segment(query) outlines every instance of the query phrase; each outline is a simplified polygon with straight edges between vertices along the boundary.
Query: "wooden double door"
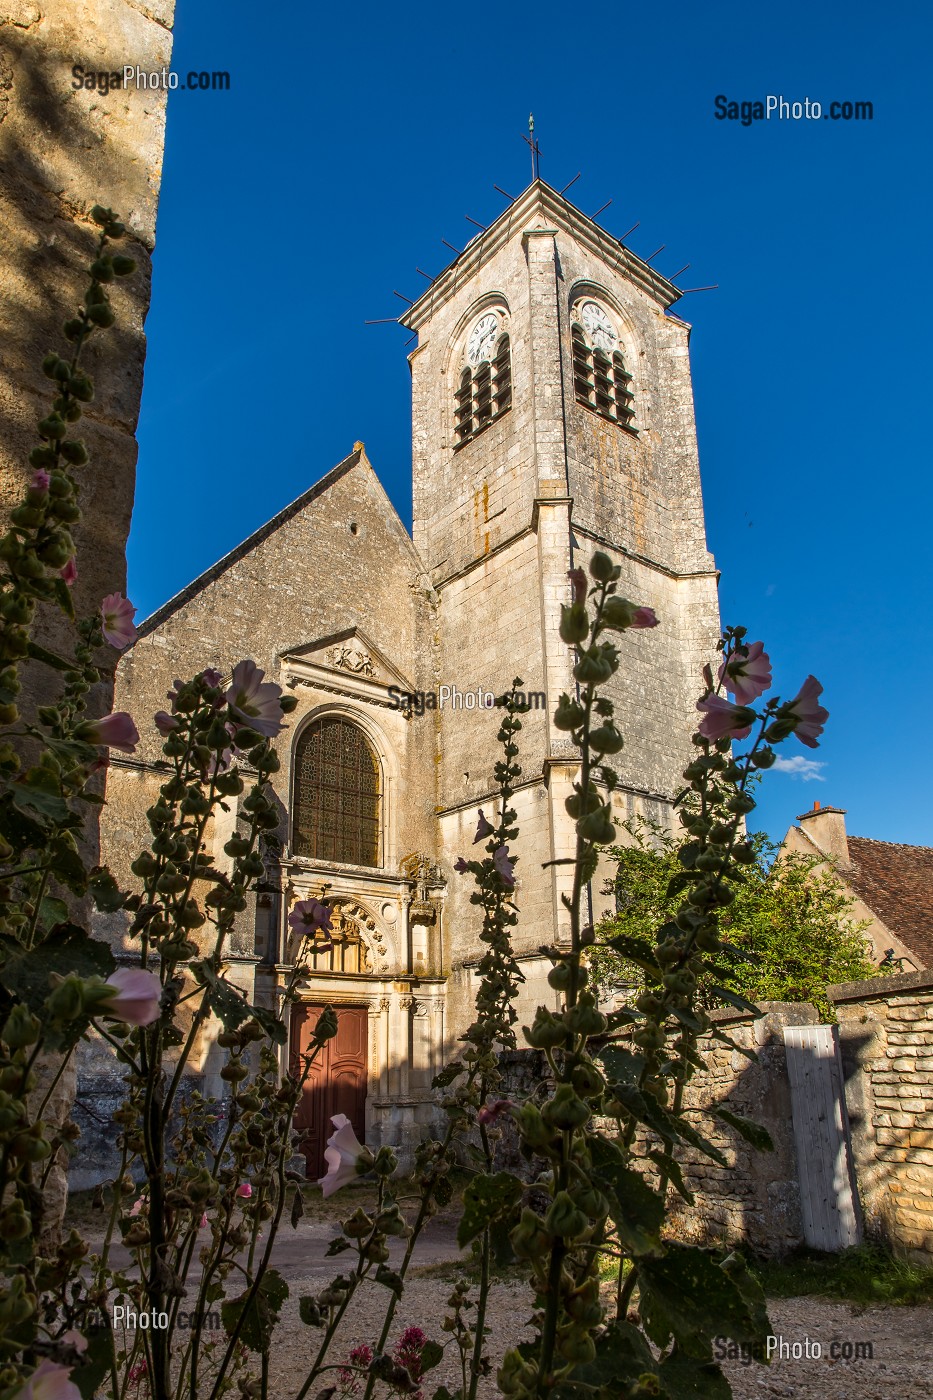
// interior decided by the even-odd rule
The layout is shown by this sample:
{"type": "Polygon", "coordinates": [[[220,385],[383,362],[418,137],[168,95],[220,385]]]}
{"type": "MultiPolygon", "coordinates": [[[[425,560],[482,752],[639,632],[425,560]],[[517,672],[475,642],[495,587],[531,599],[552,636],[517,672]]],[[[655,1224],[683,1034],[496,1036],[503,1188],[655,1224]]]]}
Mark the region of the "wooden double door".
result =
{"type": "MultiPolygon", "coordinates": [[[[324,1152],[328,1139],[334,1130],[330,1119],[342,1113],[348,1118],[360,1142],[365,1142],[367,1081],[368,1009],[364,1006],[338,1006],[336,1010],[338,1028],[336,1036],[327,1041],[311,1066],[295,1118],[296,1131],[308,1130],[308,1136],[301,1149],[305,1155],[309,1180],[322,1177],[327,1169],[324,1152]]],[[[293,1007],[291,1021],[291,1068],[293,1073],[300,1073],[300,1055],[307,1047],[324,1004],[304,1003],[293,1007]]]]}

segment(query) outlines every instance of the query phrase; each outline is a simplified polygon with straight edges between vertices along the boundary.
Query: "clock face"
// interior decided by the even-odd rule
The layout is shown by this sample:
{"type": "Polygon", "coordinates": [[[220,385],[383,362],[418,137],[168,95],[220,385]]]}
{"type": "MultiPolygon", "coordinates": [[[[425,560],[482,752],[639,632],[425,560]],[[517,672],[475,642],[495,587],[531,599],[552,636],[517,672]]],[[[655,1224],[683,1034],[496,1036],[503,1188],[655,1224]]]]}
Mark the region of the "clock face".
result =
{"type": "Polygon", "coordinates": [[[618,336],[606,312],[596,302],[588,301],[581,306],[580,315],[586,330],[593,344],[598,348],[608,354],[613,353],[618,346],[618,336]]]}
{"type": "Polygon", "coordinates": [[[483,360],[490,358],[498,329],[498,318],[492,313],[484,314],[470,333],[467,350],[470,365],[474,366],[483,360]]]}

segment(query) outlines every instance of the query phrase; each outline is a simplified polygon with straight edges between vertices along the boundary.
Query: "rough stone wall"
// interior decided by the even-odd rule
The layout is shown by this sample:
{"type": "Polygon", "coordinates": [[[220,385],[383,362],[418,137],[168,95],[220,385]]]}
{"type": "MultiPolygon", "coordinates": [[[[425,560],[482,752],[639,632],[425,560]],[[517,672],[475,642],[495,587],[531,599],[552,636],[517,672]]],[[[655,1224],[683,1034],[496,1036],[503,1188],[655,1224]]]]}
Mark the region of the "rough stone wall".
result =
{"type": "MultiPolygon", "coordinates": [[[[671,1189],[667,1230],[672,1237],[696,1243],[733,1245],[741,1242],[764,1254],[781,1254],[803,1242],[803,1235],[789,1087],[783,1041],[784,1025],[815,1024],[819,1016],[810,1004],[763,1003],[758,1018],[727,1012],[712,1013],[717,1029],[725,1031],[736,1043],[758,1054],[757,1064],[711,1036],[702,1037],[697,1048],[708,1066],[689,1083],[685,1100],[687,1107],[699,1110],[690,1120],[723,1153],[728,1165],[721,1167],[694,1149],[677,1150],[686,1184],[696,1198],[692,1207],[671,1189]],[[719,1105],[763,1125],[772,1137],[774,1152],[758,1152],[707,1110],[719,1105]]],[[[503,1095],[524,1098],[547,1076],[546,1060],[540,1051],[524,1050],[503,1054],[499,1060],[505,1075],[503,1095]]],[[[517,1134],[504,1118],[497,1147],[497,1169],[516,1170],[526,1177],[534,1171],[519,1154],[517,1134]]],[[[646,1133],[638,1141],[643,1150],[651,1146],[646,1133]]]]}
{"type": "Polygon", "coordinates": [[[933,976],[927,971],[830,987],[827,992],[836,1006],[856,1173],[867,1229],[913,1260],[929,1264],[933,1258],[933,976]]]}
{"type": "Polygon", "coordinates": [[[143,324],[150,297],[150,265],[162,164],[166,93],[128,89],[107,94],[73,89],[71,68],[76,63],[94,71],[120,69],[129,62],[151,70],[170,64],[173,0],[155,0],[144,7],[124,0],[6,0],[0,6],[0,257],[4,270],[4,293],[0,310],[0,499],[4,505],[17,498],[27,475],[26,454],[35,443],[34,422],[49,409],[49,384],[39,365],[45,352],[62,344],[61,323],[80,302],[97,231],[87,214],[97,201],[115,208],[131,231],[122,246],[139,264],[133,277],[113,286],[116,327],[91,339],[84,364],[96,382],[96,397],[82,419],[81,430],[91,453],[92,467],[81,475],[83,519],[76,531],[79,573],[75,594],[78,611],[91,611],[106,593],[126,587],[125,545],[133,502],[137,448],[134,437],[141,393],[145,344],[143,324]]]}

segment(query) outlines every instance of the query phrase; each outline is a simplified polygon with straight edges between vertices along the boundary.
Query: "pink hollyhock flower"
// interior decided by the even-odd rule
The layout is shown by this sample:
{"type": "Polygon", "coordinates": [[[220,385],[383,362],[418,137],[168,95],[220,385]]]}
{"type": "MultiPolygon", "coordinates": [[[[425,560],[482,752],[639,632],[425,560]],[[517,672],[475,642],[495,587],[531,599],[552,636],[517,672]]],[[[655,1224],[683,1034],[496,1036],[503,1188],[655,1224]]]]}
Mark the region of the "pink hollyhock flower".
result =
{"type": "Polygon", "coordinates": [[[160,980],[155,974],[140,968],[120,968],[109,976],[106,985],[112,989],[102,1008],[107,1014],[134,1026],[146,1026],[158,1017],[162,992],[160,980]]]}
{"type": "Polygon", "coordinates": [[[129,1213],[130,1217],[137,1217],[140,1215],[143,1205],[143,1198],[139,1197],[134,1203],[129,1213]]]}
{"type": "Polygon", "coordinates": [[[30,485],[31,490],[44,491],[48,490],[50,483],[50,474],[42,468],[35,470],[30,485]]]}
{"type": "Polygon", "coordinates": [[[275,737],[283,728],[280,704],[281,688],[270,682],[263,683],[264,672],[251,660],[245,660],[238,663],[231,676],[231,684],[226,693],[226,698],[233,712],[250,727],[266,737],[275,737]]]}
{"type": "Polygon", "coordinates": [[[330,1137],[324,1153],[328,1166],[327,1174],[318,1181],[325,1199],[370,1167],[373,1161],[372,1155],[366,1147],[358,1141],[348,1118],[343,1114],[330,1117],[336,1131],[330,1137]]]}
{"type": "Polygon", "coordinates": [[[474,844],[493,835],[494,829],[486,819],[481,808],[478,815],[478,822],[475,835],[473,841],[474,844]]]}
{"type": "Polygon", "coordinates": [[[243,1182],[237,1187],[236,1195],[241,1198],[248,1199],[252,1197],[253,1192],[251,1184],[248,1182],[243,1182]]]}
{"type": "Polygon", "coordinates": [[[202,1213],[199,1223],[199,1229],[207,1228],[208,1223],[208,1218],[206,1213],[202,1213]]]}
{"type": "Polygon", "coordinates": [[[829,716],[829,712],[818,703],[823,687],[814,676],[809,675],[794,700],[781,707],[780,716],[796,720],[794,735],[805,745],[812,748],[818,747],[817,741],[829,716]]]}
{"type": "Polygon", "coordinates": [[[83,1354],[87,1350],[88,1344],[87,1340],[79,1330],[73,1328],[66,1331],[61,1338],[62,1342],[73,1347],[79,1354],[83,1354]]]}
{"type": "Polygon", "coordinates": [[[154,715],[154,722],[159,733],[166,737],[180,728],[180,721],[162,709],[154,715]]]}
{"type": "Polygon", "coordinates": [[[80,1392],[75,1384],[70,1380],[71,1368],[65,1367],[46,1359],[13,1396],[11,1400],[81,1400],[80,1392]]]}
{"type": "Polygon", "coordinates": [[[699,726],[699,731],[702,736],[712,741],[727,737],[738,739],[747,737],[750,732],[750,721],[754,718],[754,714],[744,707],[736,705],[722,697],[713,694],[697,702],[697,709],[705,714],[699,726]]]}
{"type": "Polygon", "coordinates": [[[101,745],[130,754],[134,753],[140,737],[132,717],[126,712],[115,712],[100,719],[82,727],[82,735],[89,743],[101,745]]]}
{"type": "Polygon", "coordinates": [[[659,625],[659,620],[652,608],[645,606],[640,606],[634,610],[631,621],[629,625],[630,629],[644,629],[653,628],[659,625]]]}
{"type": "Polygon", "coordinates": [[[78,574],[76,560],[72,557],[63,567],[59,572],[62,579],[68,587],[73,587],[77,580],[78,574]]]}
{"type": "Polygon", "coordinates": [[[772,669],[769,656],[764,650],[763,641],[748,643],[747,654],[738,651],[720,665],[718,678],[734,696],[739,705],[749,705],[772,685],[772,669]]]}
{"type": "Polygon", "coordinates": [[[572,601],[575,603],[585,603],[587,595],[587,576],[582,568],[577,567],[568,571],[568,576],[571,580],[572,594],[572,601]]]}
{"type": "Polygon", "coordinates": [[[105,640],[117,649],[121,649],[133,642],[138,634],[133,621],[136,609],[121,593],[114,593],[105,597],[101,604],[102,630],[105,640]]]}
{"type": "Polygon", "coordinates": [[[507,844],[497,848],[494,857],[495,868],[503,882],[509,888],[514,887],[514,860],[509,858],[507,844]]]}
{"type": "Polygon", "coordinates": [[[482,1106],[478,1113],[477,1120],[480,1124],[487,1125],[496,1122],[501,1115],[508,1110],[516,1107],[513,1101],[506,1099],[500,1099],[482,1106]]]}
{"type": "Polygon", "coordinates": [[[469,869],[469,864],[463,857],[459,857],[452,868],[458,873],[466,873],[469,869]]]}
{"type": "Polygon", "coordinates": [[[213,668],[206,668],[201,674],[202,679],[208,687],[213,688],[219,687],[222,681],[222,673],[213,668]]]}
{"type": "Polygon", "coordinates": [[[318,931],[329,933],[331,928],[332,910],[327,906],[316,899],[297,901],[288,918],[288,923],[296,932],[312,936],[318,931]]]}

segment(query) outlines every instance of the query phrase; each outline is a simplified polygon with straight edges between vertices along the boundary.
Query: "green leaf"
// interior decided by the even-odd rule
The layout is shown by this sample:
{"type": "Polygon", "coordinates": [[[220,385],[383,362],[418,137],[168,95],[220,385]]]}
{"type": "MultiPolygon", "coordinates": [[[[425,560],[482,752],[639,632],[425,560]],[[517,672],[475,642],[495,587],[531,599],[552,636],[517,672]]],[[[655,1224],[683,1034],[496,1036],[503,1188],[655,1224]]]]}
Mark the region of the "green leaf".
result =
{"type": "Polygon", "coordinates": [[[59,924],[51,933],[31,950],[27,950],[16,939],[0,934],[0,965],[4,987],[29,1007],[31,1012],[46,1022],[43,1043],[47,1049],[69,1049],[80,1037],[89,1022],[84,1017],[57,1028],[48,1023],[45,1007],[50,991],[50,977],[53,973],[63,978],[73,973],[83,978],[99,976],[105,979],[116,969],[116,963],[108,943],[90,938],[84,930],[72,924],[59,924]]]}
{"type": "Polygon", "coordinates": [[[690,1122],[679,1115],[674,1121],[677,1126],[677,1134],[681,1140],[695,1148],[722,1166],[729,1166],[722,1152],[704,1136],[696,1130],[690,1122]]]}
{"type": "Polygon", "coordinates": [[[718,1108],[713,1111],[714,1116],[728,1124],[742,1137],[759,1151],[774,1151],[774,1144],[768,1131],[761,1125],[749,1119],[723,1108],[718,1108]]]}
{"type": "MultiPolygon", "coordinates": [[[[36,660],[58,671],[65,672],[75,669],[75,662],[59,656],[33,641],[29,641],[27,654],[31,659],[36,660]]],[[[62,584],[67,594],[67,585],[62,584]]]]}
{"type": "Polygon", "coordinates": [[[593,1161],[593,1181],[610,1201],[610,1215],[625,1246],[638,1255],[660,1252],[659,1232],[665,1217],[664,1201],[648,1184],[640,1174],[626,1166],[609,1148],[609,1144],[597,1137],[591,1140],[591,1153],[593,1161]]]}
{"type": "Polygon", "coordinates": [[[463,1196],[463,1211],[457,1234],[458,1245],[462,1248],[480,1235],[486,1227],[512,1211],[522,1194],[522,1184],[508,1172],[500,1172],[493,1175],[476,1177],[468,1184],[463,1196]]]}
{"type": "Polygon", "coordinates": [[[305,1326],[324,1326],[325,1316],[314,1297],[306,1295],[299,1298],[299,1318],[305,1326]]]}
{"type": "Polygon", "coordinates": [[[88,886],[96,907],[101,912],[106,913],[115,912],[123,908],[127,893],[120,890],[114,877],[106,867],[96,867],[90,874],[88,886]]]}
{"type": "Polygon", "coordinates": [[[398,1298],[402,1296],[404,1289],[404,1284],[400,1275],[383,1264],[379,1264],[374,1277],[375,1281],[390,1289],[398,1298]]]}
{"type": "Polygon", "coordinates": [[[649,1158],[654,1162],[658,1169],[666,1174],[670,1182],[685,1201],[692,1206],[695,1202],[695,1198],[685,1184],[680,1164],[670,1154],[655,1150],[648,1153],[649,1158]]]}
{"type": "Polygon", "coordinates": [[[710,995],[726,1002],[737,1009],[750,1013],[757,1017],[761,1016],[760,1008],[740,994],[722,986],[714,984],[709,986],[708,991],[710,995]]]}
{"type": "Polygon", "coordinates": [[[263,1276],[253,1296],[249,1298],[249,1288],[236,1298],[226,1301],[221,1308],[221,1318],[228,1336],[232,1336],[243,1316],[238,1338],[250,1351],[261,1353],[268,1350],[281,1308],[289,1293],[289,1285],[277,1270],[269,1269],[263,1276]]]}
{"type": "Polygon", "coordinates": [[[69,913],[68,905],[60,898],[45,895],[40,901],[39,912],[39,923],[41,928],[49,930],[56,925],[66,921],[69,913]]]}
{"type": "Polygon", "coordinates": [[[422,1374],[435,1367],[443,1359],[444,1349],[440,1344],[432,1340],[427,1340],[423,1346],[420,1355],[420,1370],[422,1374]]]}
{"type": "Polygon", "coordinates": [[[109,1374],[113,1342],[113,1336],[109,1328],[102,1326],[98,1328],[89,1328],[87,1334],[87,1350],[82,1354],[80,1363],[72,1373],[72,1381],[77,1387],[83,1400],[93,1400],[105,1377],[109,1374]]]}
{"type": "Polygon", "coordinates": [[[226,981],[220,978],[208,960],[204,959],[195,965],[199,979],[206,985],[209,1004],[227,1031],[235,1030],[248,1019],[255,1019],[275,1043],[284,1044],[288,1036],[284,1024],[267,1009],[252,1005],[247,998],[226,981]]]}
{"type": "Polygon", "coordinates": [[[670,1244],[664,1257],[639,1259],[638,1266],[640,1297],[639,1308],[649,1337],[659,1346],[665,1346],[671,1335],[688,1355],[704,1362],[712,1362],[711,1340],[718,1336],[731,1337],[740,1342],[753,1342],[759,1333],[749,1307],[735,1283],[714,1260],[709,1252],[697,1247],[670,1244]]]}
{"type": "Polygon", "coordinates": [[[610,1324],[596,1342],[596,1356],[593,1361],[575,1367],[571,1375],[571,1381],[583,1385],[612,1387],[609,1393],[616,1394],[637,1382],[642,1375],[655,1375],[657,1371],[655,1360],[641,1330],[626,1321],[615,1321],[610,1324]]]}
{"type": "Polygon", "coordinates": [[[439,1074],[435,1076],[432,1082],[432,1087],[437,1088],[448,1087],[463,1071],[464,1067],[462,1063],[458,1061],[454,1061],[443,1069],[439,1074]]]}
{"type": "Polygon", "coordinates": [[[731,1400],[732,1390],[717,1362],[702,1363],[676,1350],[660,1364],[658,1374],[665,1394],[672,1400],[731,1400]]]}
{"type": "Polygon", "coordinates": [[[661,981],[662,971],[655,958],[653,945],[646,939],[631,936],[624,933],[618,933],[606,940],[606,946],[610,947],[652,975],[651,981],[661,981]]]}
{"type": "Polygon", "coordinates": [[[58,792],[50,790],[32,775],[37,773],[37,769],[32,769],[25,779],[10,784],[9,792],[13,803],[17,809],[33,819],[46,829],[54,825],[61,826],[78,820],[58,792]]]}
{"type": "Polygon", "coordinates": [[[645,1063],[644,1056],[615,1045],[609,1045],[599,1051],[597,1057],[603,1065],[608,1079],[614,1083],[630,1085],[637,1088],[645,1063]]]}
{"type": "Polygon", "coordinates": [[[338,1236],[331,1240],[325,1253],[325,1257],[331,1257],[343,1252],[351,1247],[351,1241],[342,1236],[338,1236]]]}

